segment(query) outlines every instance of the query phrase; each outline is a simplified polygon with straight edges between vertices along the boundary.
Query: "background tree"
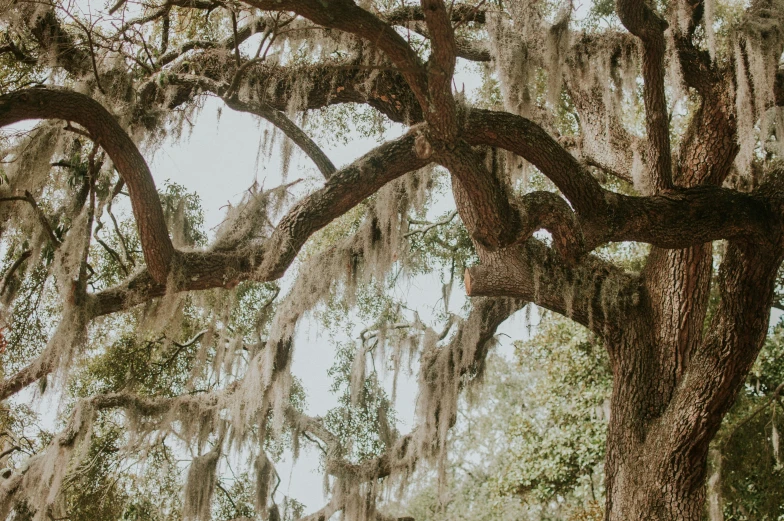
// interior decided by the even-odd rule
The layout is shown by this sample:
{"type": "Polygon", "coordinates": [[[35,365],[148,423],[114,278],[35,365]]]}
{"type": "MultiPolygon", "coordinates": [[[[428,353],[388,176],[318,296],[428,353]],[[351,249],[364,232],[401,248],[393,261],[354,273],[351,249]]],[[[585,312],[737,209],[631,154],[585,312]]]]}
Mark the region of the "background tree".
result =
{"type": "MultiPolygon", "coordinates": [[[[274,519],[298,509],[276,504],[274,456],[281,444],[313,439],[323,450],[331,500],[311,518],[379,516],[375,503],[385,482],[404,479],[419,460],[436,460],[445,476],[448,432],[456,421],[459,392],[483,372],[490,341],[499,324],[529,301],[567,317],[602,339],[613,379],[604,469],[607,519],[699,519],[704,512],[709,448],[764,343],[782,254],[781,118],[784,5],[778,0],[755,0],[749,5],[695,1],[598,3],[579,21],[570,2],[403,3],[293,0],[175,0],[138,6],[121,0],[106,10],[84,10],[68,2],[2,2],[0,126],[32,119],[45,120],[25,135],[5,137],[2,196],[5,319],[9,328],[0,398],[10,398],[36,382],[68,381],[68,370],[108,371],[73,391],[60,431],[24,442],[25,432],[8,433],[31,457],[15,460],[0,487],[0,511],[42,519],[67,517],[74,480],[108,470],[84,466],[103,443],[124,448],[119,458],[157,461],[174,471],[170,450],[191,452],[183,494],[151,510],[192,519],[209,519],[229,453],[242,454],[254,481],[254,511],[274,519]],[[315,163],[324,184],[292,201],[294,186],[250,190],[206,245],[192,197],[176,186],[159,195],[143,154],[182,129],[205,96],[217,96],[227,107],[266,119],[287,137],[280,149],[284,180],[293,144],[315,163]],[[374,319],[359,337],[351,364],[349,399],[332,423],[306,416],[290,369],[295,327],[303,314],[329,299],[342,299],[348,307],[378,298],[374,319]],[[463,319],[445,312],[440,324],[426,324],[402,302],[382,298],[401,271],[415,273],[448,267],[447,302],[453,271],[467,266],[464,285],[473,305],[463,319]],[[398,434],[388,415],[350,409],[383,405],[383,396],[365,400],[368,361],[376,359],[398,369],[406,357],[419,362],[419,421],[412,433],[398,434]],[[339,170],[305,131],[330,121],[377,127],[373,113],[406,126],[406,131],[339,170]],[[453,84],[457,58],[484,64],[487,97],[469,101],[453,84]],[[651,245],[640,269],[611,261],[606,246],[626,242],[651,245]],[[433,220],[434,197],[448,181],[457,213],[433,220]],[[127,193],[135,227],[114,218],[111,202],[127,193]],[[297,261],[296,276],[284,298],[275,282],[297,261]],[[378,433],[347,444],[334,430],[350,438],[367,426],[378,433]]],[[[143,518],[152,508],[140,497],[133,511],[143,518]]],[[[89,483],[110,493],[113,486],[97,477],[89,483]]],[[[9,425],[18,425],[23,412],[13,410],[9,425]]],[[[244,516],[246,504],[234,502],[235,516],[244,516]]]]}
{"type": "MultiPolygon", "coordinates": [[[[513,359],[490,355],[484,384],[472,398],[461,400],[461,415],[450,433],[449,478],[446,487],[440,485],[434,472],[424,469],[415,476],[407,494],[399,503],[403,512],[418,520],[476,519],[499,520],[591,520],[604,518],[603,460],[611,383],[607,361],[600,344],[588,341],[585,330],[557,315],[542,316],[531,339],[517,344],[513,359]]],[[[744,387],[711,446],[707,520],[728,520],[777,519],[784,513],[782,468],[778,437],[782,427],[782,405],[773,382],[781,381],[781,322],[771,332],[744,387]]]]}

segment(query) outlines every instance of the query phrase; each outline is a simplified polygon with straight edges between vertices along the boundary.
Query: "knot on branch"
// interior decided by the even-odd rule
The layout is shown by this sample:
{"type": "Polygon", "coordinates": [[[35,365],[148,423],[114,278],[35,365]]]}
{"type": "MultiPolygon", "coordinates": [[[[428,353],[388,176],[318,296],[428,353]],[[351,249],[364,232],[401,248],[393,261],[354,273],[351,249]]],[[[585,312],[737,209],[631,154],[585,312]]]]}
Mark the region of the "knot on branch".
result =
{"type": "Polygon", "coordinates": [[[433,152],[433,148],[429,141],[427,137],[424,133],[420,132],[416,136],[414,144],[414,151],[418,159],[428,159],[432,156],[433,152]]]}

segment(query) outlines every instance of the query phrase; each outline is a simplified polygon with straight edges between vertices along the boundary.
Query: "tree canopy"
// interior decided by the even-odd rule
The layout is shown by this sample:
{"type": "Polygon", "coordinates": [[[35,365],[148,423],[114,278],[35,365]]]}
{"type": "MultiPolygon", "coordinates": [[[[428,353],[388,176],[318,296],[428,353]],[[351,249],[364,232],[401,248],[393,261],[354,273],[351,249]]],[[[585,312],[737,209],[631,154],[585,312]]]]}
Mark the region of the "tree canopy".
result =
{"type": "Polygon", "coordinates": [[[121,1],[101,7],[77,1],[0,0],[0,127],[10,127],[0,141],[0,217],[3,435],[0,515],[17,519],[331,519],[384,519],[401,515],[387,492],[406,489],[417,468],[433,464],[440,497],[450,475],[450,431],[459,446],[461,393],[482,387],[497,328],[515,312],[534,305],[566,318],[537,332],[545,344],[519,344],[517,373],[547,371],[588,394],[575,395],[536,385],[494,389],[499,393],[540,394],[554,401],[539,405],[540,417],[518,414],[509,431],[525,443],[500,445],[505,463],[492,483],[501,496],[589,498],[578,486],[591,484],[591,512],[609,519],[700,519],[706,513],[773,511],[779,493],[738,470],[738,458],[762,457],[749,443],[728,454],[740,437],[720,429],[723,420],[772,438],[764,477],[780,473],[777,418],[754,411],[774,411],[782,392],[779,363],[749,375],[761,350],[776,354],[775,342],[765,345],[784,255],[784,110],[784,3],[780,0],[599,1],[583,6],[570,1],[204,0],[121,1]],[[252,186],[213,233],[205,229],[200,194],[153,177],[148,158],[188,129],[208,99],[266,122],[258,154],[278,158],[281,186],[252,186]],[[305,387],[290,372],[298,325],[313,312],[337,345],[331,375],[340,405],[322,418],[307,415],[305,387]],[[313,513],[282,493],[275,461],[309,443],[321,452],[327,504],[313,513]],[[407,369],[417,376],[417,424],[402,433],[386,382],[407,369]],[[393,290],[416,276],[442,277],[441,307],[425,317],[418,301],[393,290]],[[377,136],[381,144],[346,165],[334,165],[323,145],[330,139],[351,139],[358,134],[377,136]],[[54,430],[36,429],[36,411],[24,403],[53,393],[63,398],[54,430]],[[469,95],[455,81],[460,66],[482,85],[469,95]],[[449,306],[455,279],[470,298],[460,311],[449,306]],[[546,431],[541,416],[553,413],[571,432],[546,431]],[[537,462],[538,447],[561,447],[559,456],[537,462]]]}

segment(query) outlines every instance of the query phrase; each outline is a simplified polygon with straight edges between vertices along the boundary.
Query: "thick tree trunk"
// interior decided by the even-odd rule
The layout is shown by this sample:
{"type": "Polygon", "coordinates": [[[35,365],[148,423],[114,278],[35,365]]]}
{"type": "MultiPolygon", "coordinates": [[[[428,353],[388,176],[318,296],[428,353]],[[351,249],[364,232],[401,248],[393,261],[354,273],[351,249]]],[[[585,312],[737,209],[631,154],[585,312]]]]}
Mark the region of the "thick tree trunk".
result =
{"type": "Polygon", "coordinates": [[[619,436],[614,436],[612,445],[608,447],[607,466],[607,489],[606,519],[614,521],[643,520],[701,520],[703,516],[705,494],[703,485],[706,467],[706,457],[680,461],[676,464],[669,460],[667,447],[660,447],[652,440],[640,443],[630,439],[621,440],[619,436]],[[663,453],[655,453],[658,448],[664,449],[663,453]]]}
{"type": "MultiPolygon", "coordinates": [[[[619,351],[629,356],[616,366],[605,466],[607,495],[606,506],[606,519],[611,521],[647,519],[654,520],[702,520],[707,447],[711,438],[706,438],[696,446],[688,439],[673,440],[674,426],[666,424],[669,420],[665,414],[673,393],[673,365],[657,364],[649,348],[662,346],[648,340],[657,332],[650,328],[645,335],[627,334],[619,346],[619,351]],[[654,371],[662,375],[658,378],[650,378],[654,371]],[[646,351],[650,356],[644,357],[638,355],[646,351]]],[[[645,326],[637,322],[631,330],[645,326]]]]}
{"type": "Polygon", "coordinates": [[[696,521],[703,519],[705,508],[705,484],[708,450],[724,416],[734,401],[763,342],[767,328],[775,274],[781,258],[765,250],[739,246],[729,243],[718,279],[721,301],[706,327],[712,257],[710,245],[681,250],[653,250],[642,276],[646,293],[645,304],[623,315],[621,324],[605,338],[613,367],[614,381],[605,470],[607,492],[606,519],[612,521],[639,519],[696,521]]]}

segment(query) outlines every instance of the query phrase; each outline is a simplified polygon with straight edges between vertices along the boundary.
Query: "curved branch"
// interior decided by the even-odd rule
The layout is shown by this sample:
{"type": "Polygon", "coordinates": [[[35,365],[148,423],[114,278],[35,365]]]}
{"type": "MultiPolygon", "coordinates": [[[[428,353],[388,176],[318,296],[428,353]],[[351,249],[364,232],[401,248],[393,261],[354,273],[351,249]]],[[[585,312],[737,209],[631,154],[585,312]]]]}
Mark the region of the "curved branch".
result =
{"type": "Polygon", "coordinates": [[[603,214],[606,210],[604,191],[590,173],[566,150],[538,125],[530,120],[510,113],[475,109],[468,113],[463,136],[470,145],[485,145],[505,149],[524,158],[535,166],[557,186],[574,208],[578,215],[590,215],[603,214]]]}
{"type": "Polygon", "coordinates": [[[739,151],[737,119],[735,115],[735,103],[729,88],[721,89],[729,83],[726,79],[716,87],[719,87],[703,91],[701,104],[694,115],[682,139],[680,157],[675,173],[677,183],[681,186],[693,186],[704,183],[720,186],[731,173],[734,160],[739,151]]]}
{"type": "Polygon", "coordinates": [[[127,185],[134,215],[136,220],[146,262],[152,276],[160,283],[166,280],[175,250],[169,236],[163,212],[153,178],[145,160],[134,143],[112,115],[100,104],[87,96],[67,90],[47,87],[28,89],[0,96],[0,127],[31,119],[61,119],[78,123],[86,129],[107,153],[127,185]]]}
{"type": "Polygon", "coordinates": [[[389,25],[371,13],[363,9],[350,0],[336,0],[326,3],[315,0],[245,0],[248,5],[270,11],[292,11],[321,26],[336,29],[357,35],[381,49],[396,66],[414,93],[424,111],[429,107],[427,80],[426,72],[417,54],[405,40],[389,25]]]}
{"type": "Polygon", "coordinates": [[[159,69],[171,63],[191,50],[202,49],[210,49],[221,48],[229,50],[235,47],[235,43],[242,43],[255,34],[266,29],[267,25],[264,19],[260,18],[254,18],[238,29],[232,36],[221,41],[199,40],[191,40],[185,43],[177,49],[164,54],[157,60],[156,68],[159,69]]]}
{"type": "Polygon", "coordinates": [[[607,262],[592,255],[587,256],[571,268],[564,263],[562,257],[536,239],[529,239],[525,243],[483,256],[482,264],[467,269],[465,273],[465,288],[468,296],[511,297],[523,299],[568,317],[603,337],[614,324],[611,319],[618,316],[619,307],[639,304],[639,280],[607,262]]]}
{"type": "Polygon", "coordinates": [[[730,173],[733,162],[739,150],[737,120],[732,72],[727,68],[721,68],[711,60],[710,52],[701,50],[693,42],[694,33],[699,23],[706,25],[704,4],[703,0],[682,0],[681,7],[687,11],[678,16],[687,15],[689,22],[685,32],[681,26],[673,27],[674,44],[686,85],[696,90],[702,98],[700,105],[694,114],[681,142],[679,160],[674,173],[674,182],[680,186],[693,186],[704,183],[720,186],[730,173]]]}
{"type": "MultiPolygon", "coordinates": [[[[405,135],[380,146],[332,175],[323,188],[311,194],[295,204],[281,220],[270,237],[258,245],[246,247],[231,253],[212,251],[183,253],[178,257],[177,276],[173,278],[175,285],[168,290],[181,291],[196,290],[220,287],[231,287],[244,280],[269,281],[281,277],[305,242],[313,233],[358,204],[393,179],[427,165],[429,160],[418,157],[414,151],[417,128],[405,135]]],[[[167,291],[166,284],[158,282],[145,270],[118,286],[91,296],[93,313],[97,316],[112,313],[162,295],[167,291]]]]}

